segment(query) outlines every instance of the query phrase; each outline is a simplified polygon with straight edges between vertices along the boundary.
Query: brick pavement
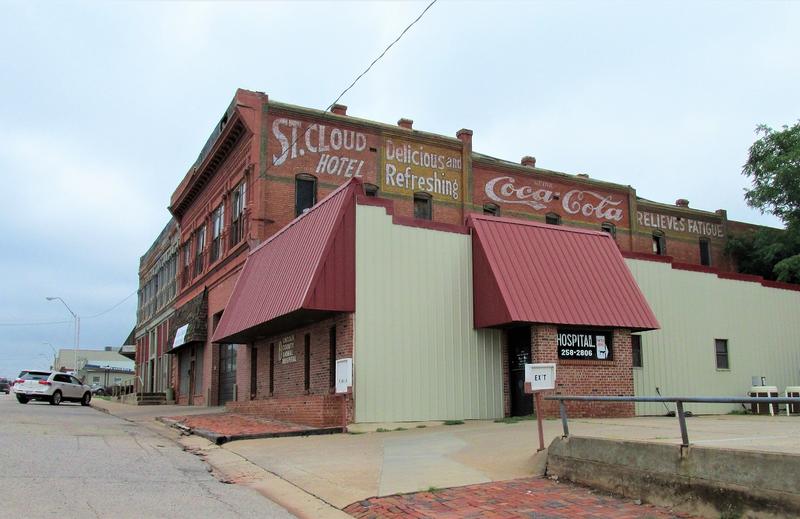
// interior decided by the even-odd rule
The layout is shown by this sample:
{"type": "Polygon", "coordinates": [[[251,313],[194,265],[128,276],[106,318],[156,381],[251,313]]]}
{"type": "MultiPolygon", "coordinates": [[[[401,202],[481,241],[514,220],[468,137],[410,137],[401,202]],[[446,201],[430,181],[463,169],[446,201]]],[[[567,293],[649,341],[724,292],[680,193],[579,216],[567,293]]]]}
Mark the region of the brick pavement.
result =
{"type": "Polygon", "coordinates": [[[430,491],[373,498],[353,503],[343,510],[352,516],[361,519],[435,518],[440,519],[510,519],[514,518],[547,519],[613,518],[618,519],[645,519],[684,518],[688,516],[650,505],[636,505],[632,501],[594,492],[579,486],[557,482],[542,478],[526,478],[520,479],[430,491]]]}
{"type": "Polygon", "coordinates": [[[272,420],[258,417],[226,412],[222,413],[192,416],[180,416],[168,417],[168,420],[173,420],[193,429],[201,429],[221,435],[240,435],[259,434],[311,430],[312,428],[307,426],[272,420]]]}

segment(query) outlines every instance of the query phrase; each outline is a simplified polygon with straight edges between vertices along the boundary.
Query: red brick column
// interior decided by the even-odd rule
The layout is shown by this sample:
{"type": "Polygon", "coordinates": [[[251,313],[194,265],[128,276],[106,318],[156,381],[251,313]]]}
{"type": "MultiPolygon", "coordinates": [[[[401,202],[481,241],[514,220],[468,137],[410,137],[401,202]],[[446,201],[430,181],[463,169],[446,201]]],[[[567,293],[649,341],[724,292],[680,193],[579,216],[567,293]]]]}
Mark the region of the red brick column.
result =
{"type": "MultiPolygon", "coordinates": [[[[632,359],[630,329],[615,329],[613,333],[613,361],[601,361],[563,360],[558,359],[556,339],[558,328],[554,325],[533,325],[531,333],[532,349],[532,358],[534,363],[556,363],[556,392],[546,392],[544,396],[551,394],[585,396],[634,396],[633,384],[632,359]]],[[[571,402],[567,404],[568,417],[626,417],[635,415],[634,403],[625,403],[571,402]]],[[[557,402],[543,400],[542,412],[544,417],[553,418],[560,416],[557,402]]]]}

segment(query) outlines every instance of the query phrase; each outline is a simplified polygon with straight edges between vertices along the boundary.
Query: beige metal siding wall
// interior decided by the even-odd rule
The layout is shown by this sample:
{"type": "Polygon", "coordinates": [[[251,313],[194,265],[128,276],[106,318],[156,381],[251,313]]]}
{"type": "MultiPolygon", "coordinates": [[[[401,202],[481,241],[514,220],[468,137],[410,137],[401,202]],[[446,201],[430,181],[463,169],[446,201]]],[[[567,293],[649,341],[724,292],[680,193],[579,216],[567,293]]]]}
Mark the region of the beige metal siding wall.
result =
{"type": "Polygon", "coordinates": [[[365,422],[495,418],[503,416],[503,390],[501,332],[497,330],[477,330],[473,329],[471,238],[466,235],[395,225],[382,207],[358,206],[356,232],[356,298],[354,354],[356,422],[365,422]]]}
{"type": "MultiPolygon", "coordinates": [[[[768,385],[778,386],[781,392],[789,385],[800,385],[800,292],[763,287],[757,283],[720,279],[716,275],[672,269],[670,264],[628,259],[627,263],[662,326],[660,330],[642,333],[643,369],[634,368],[635,394],[643,396],[655,395],[657,386],[663,395],[744,396],[751,385],[751,376],[765,376],[768,385]],[[716,338],[728,340],[730,370],[716,370],[715,343],[716,338]]],[[[723,413],[742,408],[737,404],[694,404],[686,407],[694,412],[723,413]]],[[[662,414],[666,411],[661,404],[637,404],[637,414],[662,414]]]]}

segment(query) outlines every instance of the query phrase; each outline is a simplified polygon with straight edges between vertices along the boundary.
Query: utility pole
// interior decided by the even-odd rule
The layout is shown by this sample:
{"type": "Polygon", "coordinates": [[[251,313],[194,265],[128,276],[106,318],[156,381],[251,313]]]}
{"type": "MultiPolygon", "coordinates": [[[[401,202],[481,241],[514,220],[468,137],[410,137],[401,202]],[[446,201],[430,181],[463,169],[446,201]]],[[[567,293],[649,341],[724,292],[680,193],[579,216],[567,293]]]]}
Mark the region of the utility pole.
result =
{"type": "Polygon", "coordinates": [[[78,315],[74,312],[71,309],[67,304],[62,298],[57,296],[53,297],[48,296],[45,300],[52,301],[57,300],[61,302],[66,308],[73,317],[74,319],[74,362],[73,371],[77,373],[77,364],[78,358],[77,358],[79,346],[80,336],[80,319],[78,315]]]}

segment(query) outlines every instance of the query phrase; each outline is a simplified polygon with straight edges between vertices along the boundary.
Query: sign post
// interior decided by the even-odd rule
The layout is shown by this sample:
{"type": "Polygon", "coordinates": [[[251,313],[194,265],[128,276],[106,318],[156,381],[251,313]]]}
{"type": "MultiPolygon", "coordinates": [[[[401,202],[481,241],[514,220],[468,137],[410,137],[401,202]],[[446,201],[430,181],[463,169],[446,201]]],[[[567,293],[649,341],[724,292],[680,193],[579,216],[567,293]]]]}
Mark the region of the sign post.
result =
{"type": "Polygon", "coordinates": [[[352,391],[353,369],[353,358],[336,359],[335,372],[335,392],[342,395],[342,422],[343,432],[347,431],[347,397],[352,391]]]}
{"type": "Polygon", "coordinates": [[[542,391],[555,389],[556,367],[555,363],[541,363],[539,364],[525,364],[525,392],[529,394],[533,392],[535,410],[539,439],[539,447],[537,452],[544,450],[544,442],[541,407],[541,393],[542,391]]]}

